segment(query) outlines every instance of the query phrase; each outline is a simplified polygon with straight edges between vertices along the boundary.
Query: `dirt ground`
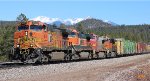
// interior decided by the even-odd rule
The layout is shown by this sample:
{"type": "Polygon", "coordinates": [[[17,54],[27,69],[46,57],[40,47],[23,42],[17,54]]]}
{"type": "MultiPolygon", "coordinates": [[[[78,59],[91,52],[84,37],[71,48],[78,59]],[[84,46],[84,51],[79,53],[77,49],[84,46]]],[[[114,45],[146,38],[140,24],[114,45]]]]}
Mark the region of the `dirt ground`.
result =
{"type": "Polygon", "coordinates": [[[144,60],[140,62],[137,60],[136,59],[133,63],[133,61],[128,63],[115,65],[114,66],[100,67],[96,67],[89,69],[84,70],[75,72],[69,72],[61,74],[51,75],[46,74],[32,79],[31,81],[35,81],[39,80],[46,81],[150,81],[150,63],[147,63],[147,60],[144,60]]]}
{"type": "MultiPolygon", "coordinates": [[[[139,58],[132,60],[129,61],[127,60],[123,62],[111,64],[107,66],[94,66],[90,68],[82,70],[79,69],[76,71],[57,73],[53,74],[47,73],[40,75],[35,76],[31,78],[27,78],[13,79],[9,81],[150,81],[150,57],[143,57],[141,58],[139,60],[139,58]]],[[[121,58],[114,58],[116,61],[116,59],[120,59],[125,58],[123,57],[121,58]]],[[[126,57],[129,58],[133,58],[131,57],[126,57]]],[[[110,59],[106,59],[104,60],[108,60],[110,59]]],[[[110,60],[109,62],[111,62],[110,60]]]]}

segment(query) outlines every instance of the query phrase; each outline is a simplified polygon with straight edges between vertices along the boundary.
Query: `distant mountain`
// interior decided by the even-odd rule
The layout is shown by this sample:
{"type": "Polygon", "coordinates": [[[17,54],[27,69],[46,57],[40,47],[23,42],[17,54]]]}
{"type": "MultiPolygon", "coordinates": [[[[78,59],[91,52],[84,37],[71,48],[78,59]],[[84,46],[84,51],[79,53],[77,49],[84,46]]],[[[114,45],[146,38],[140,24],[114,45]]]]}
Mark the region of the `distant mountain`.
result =
{"type": "Polygon", "coordinates": [[[111,24],[113,26],[117,26],[119,25],[113,22],[108,20],[104,20],[104,22],[111,24]]]}
{"type": "Polygon", "coordinates": [[[59,25],[64,24],[60,21],[55,21],[52,23],[50,24],[55,24],[57,26],[61,26],[59,25]]]}
{"type": "Polygon", "coordinates": [[[87,19],[80,22],[74,25],[73,26],[77,27],[79,23],[83,25],[83,27],[88,28],[92,28],[105,27],[111,27],[113,26],[109,23],[105,22],[102,20],[91,18],[92,19],[87,19]]]}
{"type": "Polygon", "coordinates": [[[31,20],[44,22],[48,24],[52,24],[50,25],[55,24],[56,26],[60,26],[61,24],[70,25],[74,25],[74,26],[79,23],[83,23],[84,25],[85,26],[89,28],[102,27],[103,27],[117,26],[117,24],[113,22],[106,20],[102,20],[93,18],[88,16],[89,17],[83,18],[76,18],[70,19],[72,18],[66,19],[55,18],[51,18],[44,16],[38,16],[38,17],[31,19],[31,20]]]}

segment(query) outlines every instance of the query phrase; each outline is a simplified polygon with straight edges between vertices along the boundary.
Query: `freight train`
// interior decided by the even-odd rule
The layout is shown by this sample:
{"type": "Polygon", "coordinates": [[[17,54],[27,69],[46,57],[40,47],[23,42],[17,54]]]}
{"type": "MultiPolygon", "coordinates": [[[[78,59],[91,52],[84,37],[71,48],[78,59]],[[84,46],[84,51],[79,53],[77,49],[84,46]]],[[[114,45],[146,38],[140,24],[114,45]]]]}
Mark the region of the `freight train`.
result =
{"type": "Polygon", "coordinates": [[[47,25],[41,22],[37,21],[29,21],[25,23],[19,23],[17,27],[16,26],[16,31],[14,34],[14,46],[9,56],[12,61],[19,61],[27,63],[37,63],[50,62],[52,59],[54,54],[52,53],[57,52],[62,52],[63,54],[63,56],[62,56],[65,61],[82,59],[82,57],[84,57],[88,59],[97,58],[98,58],[102,55],[105,58],[111,57],[115,57],[119,55],[130,54],[139,53],[148,52],[150,49],[148,45],[144,43],[138,43],[128,40],[126,40],[122,38],[109,38],[105,36],[103,36],[99,37],[99,36],[93,33],[87,34],[82,33],[77,31],[77,30],[69,28],[64,29],[58,28],[57,28],[50,30],[49,31],[47,25]]]}

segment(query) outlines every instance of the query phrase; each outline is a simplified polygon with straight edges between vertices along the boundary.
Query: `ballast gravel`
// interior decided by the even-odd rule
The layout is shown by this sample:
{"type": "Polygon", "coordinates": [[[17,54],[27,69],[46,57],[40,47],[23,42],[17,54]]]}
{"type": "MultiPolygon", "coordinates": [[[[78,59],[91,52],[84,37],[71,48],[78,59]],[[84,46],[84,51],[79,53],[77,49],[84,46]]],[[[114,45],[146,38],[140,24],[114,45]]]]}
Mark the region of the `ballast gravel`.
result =
{"type": "MultiPolygon", "coordinates": [[[[44,65],[32,66],[21,67],[17,68],[7,69],[0,69],[0,81],[21,81],[19,80],[25,81],[29,80],[33,81],[41,81],[39,78],[46,75],[47,77],[47,79],[41,79],[44,81],[55,81],[57,80],[62,81],[99,81],[103,80],[101,81],[132,81],[132,79],[129,79],[134,77],[128,75],[136,72],[140,72],[139,70],[135,70],[136,67],[140,65],[141,64],[137,65],[137,63],[134,67],[135,62],[140,62],[146,59],[150,59],[150,54],[144,54],[146,55],[141,55],[126,57],[116,58],[108,59],[96,60],[84,61],[67,63],[53,64],[44,65]],[[59,75],[64,76],[68,76],[66,80],[66,78],[61,78],[61,76],[59,80],[59,75]],[[104,71],[106,72],[102,73],[100,73],[104,71]],[[122,77],[119,76],[123,76],[124,77],[122,77]],[[76,75],[73,74],[78,74],[76,75]],[[97,76],[92,76],[95,75],[97,76]],[[89,79],[92,78],[94,79],[89,79]],[[56,78],[56,80],[54,79],[56,78]],[[92,73],[93,72],[95,73],[92,73]],[[50,76],[52,77],[49,77],[50,76]],[[36,79],[37,77],[37,80],[36,79]]],[[[150,61],[146,63],[149,63],[150,65],[150,61]]]]}

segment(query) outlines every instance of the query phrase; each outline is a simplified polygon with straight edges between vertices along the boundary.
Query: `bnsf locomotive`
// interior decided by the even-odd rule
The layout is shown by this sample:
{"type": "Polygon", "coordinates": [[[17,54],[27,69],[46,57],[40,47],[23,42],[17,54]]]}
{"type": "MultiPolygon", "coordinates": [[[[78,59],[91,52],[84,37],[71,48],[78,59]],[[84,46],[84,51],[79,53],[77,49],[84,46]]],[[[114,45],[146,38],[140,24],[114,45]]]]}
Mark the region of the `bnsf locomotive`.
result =
{"type": "MultiPolygon", "coordinates": [[[[121,55],[125,53],[124,50],[126,50],[123,43],[125,41],[122,39],[111,39],[107,37],[98,37],[97,35],[93,34],[87,34],[81,33],[77,31],[74,29],[64,29],[56,28],[52,30],[48,30],[47,26],[41,22],[35,21],[29,21],[25,23],[19,23],[17,27],[16,26],[16,31],[14,34],[14,46],[12,50],[10,55],[10,59],[14,61],[15,60],[24,62],[29,63],[34,63],[38,62],[42,63],[43,62],[47,62],[51,61],[54,55],[53,53],[56,52],[63,52],[63,59],[67,61],[70,60],[80,59],[83,57],[85,57],[89,59],[95,58],[99,58],[100,55],[103,55],[103,57],[114,57],[117,55],[121,55]]],[[[133,52],[128,52],[129,54],[138,52],[142,53],[144,51],[146,52],[145,48],[147,47],[141,46],[144,47],[139,50],[131,51],[133,52]]],[[[136,49],[140,47],[140,44],[134,44],[134,46],[132,45],[136,49]]]]}

